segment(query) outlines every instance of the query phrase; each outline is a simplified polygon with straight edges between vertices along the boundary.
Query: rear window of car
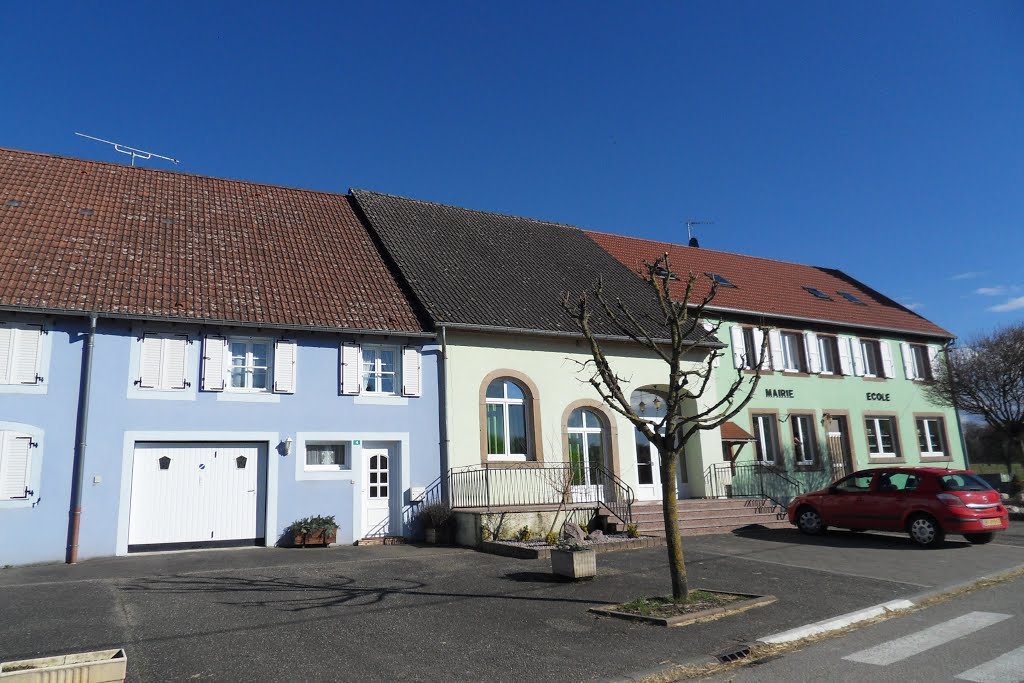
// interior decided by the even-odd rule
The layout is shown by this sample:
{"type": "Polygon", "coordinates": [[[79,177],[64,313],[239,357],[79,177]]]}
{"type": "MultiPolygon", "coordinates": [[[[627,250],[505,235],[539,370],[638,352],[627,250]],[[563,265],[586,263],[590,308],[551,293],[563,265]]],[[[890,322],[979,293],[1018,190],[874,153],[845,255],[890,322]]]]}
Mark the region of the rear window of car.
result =
{"type": "Polygon", "coordinates": [[[984,480],[972,474],[962,473],[954,474],[940,475],[938,478],[942,489],[946,491],[981,491],[992,490],[992,487],[984,480]]]}

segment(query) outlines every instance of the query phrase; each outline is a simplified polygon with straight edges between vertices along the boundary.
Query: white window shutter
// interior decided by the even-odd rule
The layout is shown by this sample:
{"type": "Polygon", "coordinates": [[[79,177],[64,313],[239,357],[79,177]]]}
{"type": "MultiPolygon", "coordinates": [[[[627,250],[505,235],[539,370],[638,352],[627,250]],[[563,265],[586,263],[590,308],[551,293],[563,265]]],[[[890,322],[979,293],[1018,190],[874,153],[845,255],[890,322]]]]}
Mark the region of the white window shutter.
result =
{"type": "Polygon", "coordinates": [[[418,397],[421,395],[421,353],[417,348],[411,347],[404,347],[402,355],[402,372],[403,396],[418,397]]]}
{"type": "Polygon", "coordinates": [[[0,433],[0,500],[21,499],[27,499],[31,473],[31,455],[32,441],[30,436],[16,432],[4,431],[0,433]]]}
{"type": "Polygon", "coordinates": [[[163,366],[161,386],[166,389],[179,390],[184,389],[190,385],[187,378],[188,335],[172,335],[163,339],[163,366]]]}
{"type": "Polygon", "coordinates": [[[207,391],[223,391],[225,387],[225,358],[227,342],[226,337],[213,335],[204,338],[202,378],[202,390],[207,391]]]}
{"type": "Polygon", "coordinates": [[[863,376],[865,373],[866,363],[863,355],[864,350],[860,340],[858,337],[850,337],[851,352],[851,356],[853,360],[853,366],[854,374],[858,376],[863,376]]]}
{"type": "Polygon", "coordinates": [[[852,375],[852,347],[850,338],[846,337],[837,337],[837,346],[839,357],[840,369],[843,375],[852,375]]]}
{"type": "Polygon", "coordinates": [[[776,370],[784,370],[784,365],[781,332],[776,329],[769,330],[769,348],[771,356],[771,369],[776,370]]]}
{"type": "Polygon", "coordinates": [[[941,347],[935,346],[928,346],[928,352],[933,378],[937,378],[940,369],[941,357],[941,347]]]}
{"type": "MultiPolygon", "coordinates": [[[[745,359],[746,351],[744,341],[743,328],[737,325],[733,325],[730,330],[733,358],[735,368],[742,368],[746,366],[745,359]]],[[[751,365],[755,364],[752,358],[751,365]]]]}
{"type": "Polygon", "coordinates": [[[821,372],[821,366],[817,338],[816,334],[812,332],[804,332],[804,343],[808,369],[810,373],[817,374],[821,372]]]}
{"type": "Polygon", "coordinates": [[[889,378],[894,378],[894,365],[890,343],[886,340],[879,340],[879,344],[882,361],[882,372],[884,377],[889,378]]]}
{"type": "Polygon", "coordinates": [[[906,342],[900,342],[901,355],[906,379],[917,379],[912,348],[910,344],[906,342]]]}
{"type": "Polygon", "coordinates": [[[13,361],[12,357],[13,345],[13,329],[8,326],[0,324],[0,384],[9,384],[11,380],[13,361]]]}
{"type": "Polygon", "coordinates": [[[162,363],[162,357],[163,339],[157,335],[149,334],[144,334],[141,341],[138,385],[142,388],[158,388],[160,384],[160,379],[162,363]]]}
{"type": "Polygon", "coordinates": [[[341,345],[340,391],[341,395],[356,395],[360,393],[361,385],[361,353],[359,344],[346,342],[341,345]]]}
{"type": "Polygon", "coordinates": [[[771,359],[770,352],[766,350],[764,352],[763,364],[762,361],[762,347],[764,343],[764,333],[761,328],[753,328],[754,353],[756,357],[751,360],[751,366],[760,366],[762,370],[771,370],[771,359]]]}
{"type": "Polygon", "coordinates": [[[297,346],[295,341],[285,340],[277,340],[274,347],[274,393],[294,393],[296,381],[296,364],[297,346]]]}
{"type": "Polygon", "coordinates": [[[11,383],[18,384],[37,384],[42,379],[39,375],[39,361],[42,331],[40,326],[25,326],[13,330],[13,358],[11,383]]]}

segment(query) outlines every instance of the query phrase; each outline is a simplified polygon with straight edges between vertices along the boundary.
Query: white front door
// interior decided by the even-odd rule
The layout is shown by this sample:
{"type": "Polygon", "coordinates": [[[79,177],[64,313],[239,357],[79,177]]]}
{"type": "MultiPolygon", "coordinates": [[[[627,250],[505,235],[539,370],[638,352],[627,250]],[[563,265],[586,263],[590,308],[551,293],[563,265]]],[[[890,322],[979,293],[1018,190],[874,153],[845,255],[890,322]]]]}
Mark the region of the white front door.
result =
{"type": "Polygon", "coordinates": [[[224,443],[137,443],[134,449],[128,531],[128,551],[139,551],[208,546],[215,547],[262,544],[265,540],[265,523],[267,446],[258,444],[224,443]]]}
{"type": "Polygon", "coordinates": [[[368,447],[364,446],[362,450],[364,462],[364,499],[363,536],[373,535],[378,536],[388,535],[389,531],[390,494],[392,489],[391,476],[391,464],[392,460],[390,449],[386,447],[368,447]]]}
{"type": "MultiPolygon", "coordinates": [[[[657,448],[639,430],[635,431],[637,474],[636,499],[641,501],[648,500],[660,500],[662,496],[660,473],[661,455],[657,448]]],[[[688,480],[685,457],[677,463],[677,498],[689,498],[688,480]]]]}

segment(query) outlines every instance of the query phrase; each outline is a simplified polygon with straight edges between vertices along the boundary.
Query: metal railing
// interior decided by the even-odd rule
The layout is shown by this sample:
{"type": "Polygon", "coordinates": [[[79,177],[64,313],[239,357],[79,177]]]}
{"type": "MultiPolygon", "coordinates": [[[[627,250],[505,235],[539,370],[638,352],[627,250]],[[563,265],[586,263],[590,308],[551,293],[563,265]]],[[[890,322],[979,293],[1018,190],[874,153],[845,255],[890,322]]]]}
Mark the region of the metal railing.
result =
{"type": "Polygon", "coordinates": [[[552,465],[535,465],[517,464],[496,466],[488,464],[449,472],[449,498],[452,508],[493,508],[592,504],[596,507],[603,507],[625,524],[631,521],[634,496],[631,488],[601,465],[581,465],[577,463],[560,463],[552,465]]]}
{"type": "Polygon", "coordinates": [[[791,500],[801,493],[801,485],[779,468],[767,463],[753,462],[749,463],[718,463],[710,465],[705,472],[705,490],[708,498],[764,498],[769,499],[782,508],[786,508],[791,500]]]}

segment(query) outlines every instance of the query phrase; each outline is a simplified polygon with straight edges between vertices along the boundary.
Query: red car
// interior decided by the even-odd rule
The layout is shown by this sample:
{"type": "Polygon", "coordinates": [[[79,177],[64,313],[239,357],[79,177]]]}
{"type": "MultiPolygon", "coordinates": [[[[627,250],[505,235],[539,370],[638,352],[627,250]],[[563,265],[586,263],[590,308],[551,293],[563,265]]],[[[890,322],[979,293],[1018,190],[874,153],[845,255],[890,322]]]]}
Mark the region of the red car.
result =
{"type": "Polygon", "coordinates": [[[969,471],[919,467],[894,467],[859,471],[839,480],[826,489],[797,496],[788,507],[788,520],[806,534],[819,535],[830,526],[853,530],[906,531],[914,542],[926,548],[941,545],[947,533],[962,534],[971,544],[983,544],[992,541],[995,531],[1008,529],[1008,512],[1001,502],[1000,495],[986,482],[969,471]]]}

